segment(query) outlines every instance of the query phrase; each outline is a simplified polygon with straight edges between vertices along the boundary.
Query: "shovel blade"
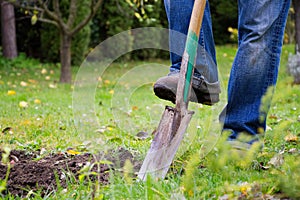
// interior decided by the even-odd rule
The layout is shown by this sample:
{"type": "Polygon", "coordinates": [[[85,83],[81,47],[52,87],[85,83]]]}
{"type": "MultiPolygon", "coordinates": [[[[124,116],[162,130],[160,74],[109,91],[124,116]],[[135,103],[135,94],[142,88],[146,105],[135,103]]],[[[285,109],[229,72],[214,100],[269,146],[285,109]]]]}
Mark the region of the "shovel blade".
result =
{"type": "Polygon", "coordinates": [[[138,178],[145,181],[148,175],[152,176],[154,178],[164,178],[171,164],[182,139],[194,112],[192,111],[188,111],[181,115],[179,111],[172,107],[166,106],[165,110],[163,114],[150,148],[148,151],[140,170],[138,173],[138,178]]]}

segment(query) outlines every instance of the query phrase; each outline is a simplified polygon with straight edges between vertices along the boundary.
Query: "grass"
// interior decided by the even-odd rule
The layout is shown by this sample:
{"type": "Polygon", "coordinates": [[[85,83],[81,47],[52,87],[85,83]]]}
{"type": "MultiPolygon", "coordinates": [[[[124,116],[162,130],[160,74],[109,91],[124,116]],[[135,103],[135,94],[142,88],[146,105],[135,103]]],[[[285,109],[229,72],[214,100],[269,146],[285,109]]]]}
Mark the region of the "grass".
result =
{"type": "MultiPolygon", "coordinates": [[[[92,104],[87,107],[95,110],[80,110],[74,112],[74,108],[80,108],[79,100],[72,98],[75,86],[67,84],[58,84],[59,69],[56,65],[48,64],[41,64],[34,60],[26,59],[22,56],[13,61],[0,60],[0,128],[2,132],[0,136],[0,148],[21,149],[32,151],[43,149],[47,152],[56,152],[65,151],[70,147],[79,149],[83,145],[87,144],[86,140],[91,140],[93,145],[89,146],[89,151],[97,151],[107,148],[123,147],[130,150],[137,158],[142,160],[151,142],[151,134],[158,124],[165,105],[172,105],[155,97],[152,91],[152,85],[155,80],[167,72],[168,61],[159,60],[122,63],[115,63],[101,74],[96,67],[95,73],[98,78],[95,86],[91,86],[89,93],[84,93],[80,96],[92,94],[92,104]],[[136,135],[140,131],[148,133],[150,137],[144,140],[139,140],[136,135]],[[96,122],[86,121],[91,116],[96,122]]],[[[110,184],[106,186],[90,183],[84,184],[70,180],[67,188],[60,188],[56,191],[52,191],[44,199],[188,199],[238,199],[269,198],[288,197],[296,199],[300,197],[300,177],[299,144],[300,122],[299,105],[300,93],[299,86],[292,84],[292,78],[286,74],[286,64],[289,52],[293,52],[293,46],[284,46],[278,82],[268,117],[268,130],[265,136],[265,147],[261,153],[255,154],[250,151],[241,159],[239,154],[230,151],[226,146],[222,145],[223,137],[219,138],[218,132],[220,128],[216,122],[218,114],[226,103],[226,90],[231,66],[236,50],[234,46],[217,46],[220,76],[223,90],[220,103],[216,106],[212,107],[191,104],[190,109],[196,111],[170,172],[168,173],[167,180],[153,180],[149,178],[145,183],[136,181],[130,174],[115,173],[111,178],[110,184]],[[206,156],[200,157],[203,151],[206,156]]],[[[20,199],[8,195],[3,199],[20,199]]],[[[42,199],[38,192],[34,199],[42,199]]],[[[74,67],[74,78],[79,69],[74,67]]]]}

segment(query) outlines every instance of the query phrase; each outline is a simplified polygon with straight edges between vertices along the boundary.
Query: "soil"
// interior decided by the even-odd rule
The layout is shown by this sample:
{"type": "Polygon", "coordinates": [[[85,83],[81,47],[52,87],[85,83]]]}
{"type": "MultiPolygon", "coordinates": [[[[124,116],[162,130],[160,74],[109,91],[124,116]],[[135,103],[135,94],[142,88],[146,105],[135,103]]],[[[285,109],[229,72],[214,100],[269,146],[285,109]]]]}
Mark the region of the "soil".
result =
{"type": "MultiPolygon", "coordinates": [[[[10,152],[9,160],[11,167],[7,183],[7,189],[4,194],[8,192],[13,195],[23,197],[27,195],[30,190],[34,191],[40,191],[44,195],[56,189],[57,187],[57,182],[59,181],[60,186],[65,187],[70,177],[73,177],[75,181],[78,181],[79,171],[88,163],[95,163],[95,162],[103,159],[103,154],[95,155],[87,153],[76,155],[70,155],[66,153],[61,153],[53,154],[40,158],[40,152],[31,152],[16,150],[10,152]]],[[[111,152],[104,159],[109,160],[112,164],[105,163],[97,165],[89,165],[94,167],[90,171],[97,172],[97,176],[89,176],[89,180],[95,181],[97,180],[104,185],[109,183],[109,173],[106,172],[122,167],[127,159],[133,163],[136,172],[139,168],[140,164],[133,159],[133,155],[127,150],[120,148],[111,152]]],[[[6,179],[5,178],[7,170],[7,165],[0,163],[0,180],[6,179]]],[[[2,152],[1,154],[0,161],[2,158],[2,152]]]]}

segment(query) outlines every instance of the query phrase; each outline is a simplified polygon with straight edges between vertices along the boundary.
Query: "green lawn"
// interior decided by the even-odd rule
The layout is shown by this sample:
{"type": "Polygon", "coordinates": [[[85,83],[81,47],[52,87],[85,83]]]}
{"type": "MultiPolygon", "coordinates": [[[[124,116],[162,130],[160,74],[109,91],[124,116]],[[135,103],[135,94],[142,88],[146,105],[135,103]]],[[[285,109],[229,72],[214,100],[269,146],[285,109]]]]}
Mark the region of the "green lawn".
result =
{"type": "MultiPolygon", "coordinates": [[[[14,61],[0,60],[0,143],[1,148],[18,149],[29,151],[43,150],[49,153],[64,152],[70,147],[77,149],[91,141],[88,151],[92,152],[119,147],[123,147],[131,151],[138,159],[142,160],[150,145],[152,133],[159,123],[165,105],[171,105],[171,103],[158,99],[152,92],[152,86],[157,77],[164,75],[168,69],[168,61],[157,60],[121,63],[113,63],[102,75],[96,66],[94,73],[96,78],[87,91],[76,90],[78,86],[57,83],[59,76],[59,68],[52,64],[41,64],[36,61],[20,57],[14,61]],[[81,108],[80,99],[73,99],[74,92],[78,95],[84,96],[83,100],[91,95],[92,104],[87,107],[93,110],[75,110],[81,108]],[[150,137],[144,140],[139,140],[136,135],[140,131],[148,133],[150,137]],[[94,121],[89,121],[90,115],[94,121]]],[[[220,103],[213,107],[190,104],[190,109],[196,112],[166,180],[149,180],[144,183],[136,181],[131,175],[115,172],[111,177],[110,184],[106,186],[94,187],[92,183],[86,184],[70,181],[67,190],[61,188],[56,192],[44,198],[51,199],[88,199],[93,196],[97,199],[217,199],[268,199],[284,197],[300,198],[300,147],[299,143],[300,129],[300,86],[292,84],[293,80],[286,72],[286,65],[289,52],[293,52],[293,46],[284,46],[278,82],[268,117],[268,129],[265,136],[265,145],[263,151],[257,154],[251,151],[242,156],[231,151],[221,142],[225,139],[219,136],[220,127],[217,122],[218,114],[226,103],[226,90],[230,71],[230,67],[235,55],[236,47],[232,46],[218,46],[217,51],[217,57],[223,90],[220,103]]],[[[79,69],[77,66],[74,70],[74,80],[79,69]]],[[[3,198],[12,199],[13,197],[3,196],[3,198]]],[[[34,199],[43,199],[37,195],[34,199]]]]}

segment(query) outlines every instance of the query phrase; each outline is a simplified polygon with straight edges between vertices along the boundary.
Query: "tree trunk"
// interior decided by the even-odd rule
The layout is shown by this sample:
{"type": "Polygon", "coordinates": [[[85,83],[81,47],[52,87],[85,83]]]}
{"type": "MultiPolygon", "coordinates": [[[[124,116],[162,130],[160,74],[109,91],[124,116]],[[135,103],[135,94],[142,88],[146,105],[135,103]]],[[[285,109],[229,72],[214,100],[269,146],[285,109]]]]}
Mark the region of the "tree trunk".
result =
{"type": "Polygon", "coordinates": [[[1,22],[2,40],[3,56],[11,59],[16,57],[17,55],[16,35],[15,20],[14,6],[8,2],[2,1],[1,4],[1,22]]]}
{"type": "Polygon", "coordinates": [[[67,34],[62,32],[61,35],[60,53],[61,67],[60,82],[63,83],[71,83],[72,79],[71,68],[71,44],[72,36],[70,36],[67,34]]]}
{"type": "Polygon", "coordinates": [[[295,20],[296,36],[296,50],[299,54],[300,52],[300,1],[298,0],[293,0],[293,4],[295,12],[295,20]]]}

